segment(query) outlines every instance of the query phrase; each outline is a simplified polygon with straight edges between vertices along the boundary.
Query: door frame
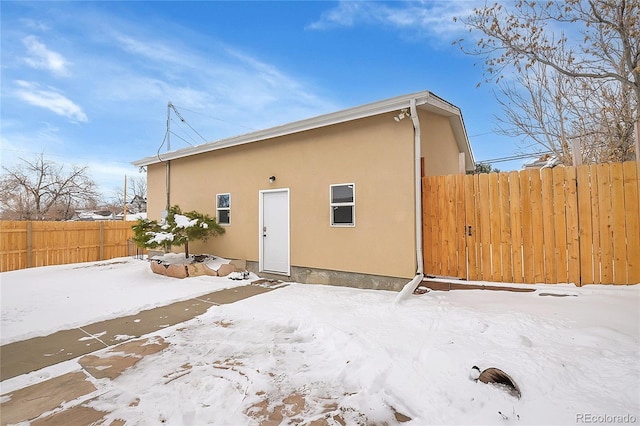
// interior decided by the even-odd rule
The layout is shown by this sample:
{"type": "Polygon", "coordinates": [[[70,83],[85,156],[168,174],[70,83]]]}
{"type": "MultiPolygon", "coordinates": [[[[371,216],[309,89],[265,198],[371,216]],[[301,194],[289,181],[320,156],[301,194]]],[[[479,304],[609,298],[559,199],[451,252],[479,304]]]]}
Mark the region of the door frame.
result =
{"type": "Polygon", "coordinates": [[[277,188],[279,189],[259,190],[259,227],[258,231],[259,245],[259,272],[264,272],[274,274],[290,276],[291,274],[291,263],[290,240],[291,229],[290,214],[290,188],[277,188]],[[277,193],[279,192],[284,192],[287,196],[287,206],[286,210],[287,216],[287,234],[286,238],[287,250],[287,272],[264,270],[264,241],[263,237],[264,217],[264,194],[277,193]]]}

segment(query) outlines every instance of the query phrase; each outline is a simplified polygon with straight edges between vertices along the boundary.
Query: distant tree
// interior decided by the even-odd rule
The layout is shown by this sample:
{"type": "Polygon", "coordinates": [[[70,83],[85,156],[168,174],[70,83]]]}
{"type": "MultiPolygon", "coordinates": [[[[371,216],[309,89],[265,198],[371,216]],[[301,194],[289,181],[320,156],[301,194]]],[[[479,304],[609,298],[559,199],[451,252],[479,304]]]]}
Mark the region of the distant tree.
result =
{"type": "Polygon", "coordinates": [[[519,0],[514,2],[488,4],[474,9],[472,14],[462,20],[469,30],[477,33],[481,36],[473,47],[468,47],[464,40],[456,41],[466,53],[480,56],[484,59],[486,81],[502,82],[497,94],[505,113],[502,122],[506,134],[523,137],[551,151],[565,164],[572,164],[571,147],[577,142],[584,162],[623,161],[634,157],[633,131],[634,123],[638,118],[638,105],[640,97],[640,4],[637,0],[598,0],[534,1],[519,0]],[[514,78],[502,80],[506,70],[514,78]]]}
{"type": "Polygon", "coordinates": [[[144,219],[139,220],[132,228],[134,232],[133,240],[139,247],[150,248],[178,246],[185,246],[185,257],[189,257],[189,241],[201,240],[205,241],[210,237],[219,235],[224,233],[225,229],[216,222],[216,219],[204,214],[193,211],[182,213],[178,205],[169,208],[168,213],[166,218],[159,222],[154,220],[144,219]]]}
{"type": "Polygon", "coordinates": [[[467,171],[467,174],[479,174],[483,173],[500,172],[500,170],[498,169],[492,168],[491,164],[483,163],[476,163],[476,165],[475,170],[471,171],[467,171]]]}
{"type": "Polygon", "coordinates": [[[0,178],[0,208],[3,218],[18,220],[65,220],[70,219],[78,208],[95,205],[99,197],[95,183],[89,176],[87,167],[72,166],[70,171],[65,170],[64,166],[48,160],[42,154],[31,160],[21,159],[21,164],[8,168],[3,166],[0,178]]]}

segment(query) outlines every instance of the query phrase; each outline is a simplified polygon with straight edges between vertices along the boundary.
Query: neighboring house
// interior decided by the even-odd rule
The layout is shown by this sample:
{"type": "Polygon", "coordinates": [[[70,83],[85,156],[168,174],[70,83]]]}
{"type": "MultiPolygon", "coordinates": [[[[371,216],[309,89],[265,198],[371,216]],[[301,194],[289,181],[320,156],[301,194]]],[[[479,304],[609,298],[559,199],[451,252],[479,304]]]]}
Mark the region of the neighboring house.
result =
{"type": "Polygon", "coordinates": [[[78,221],[90,221],[111,220],[116,220],[116,215],[112,212],[108,210],[92,211],[84,210],[82,211],[77,211],[71,220],[78,221]]]}
{"type": "Polygon", "coordinates": [[[146,212],[147,208],[147,199],[139,195],[135,195],[131,202],[127,203],[126,207],[128,212],[133,213],[139,213],[146,212]]]}
{"type": "Polygon", "coordinates": [[[537,169],[552,168],[562,164],[559,158],[554,155],[546,154],[535,160],[528,163],[523,164],[522,169],[537,169]]]}
{"type": "Polygon", "coordinates": [[[226,229],[226,233],[202,243],[193,243],[193,251],[213,254],[227,258],[246,259],[249,270],[299,282],[335,284],[371,288],[400,289],[410,279],[422,272],[421,175],[455,174],[474,169],[475,165],[460,110],[455,106],[429,92],[425,91],[377,102],[238,136],[153,156],[133,162],[136,167],[147,167],[148,213],[150,219],[159,219],[168,205],[179,205],[183,211],[194,210],[214,215],[226,229]]]}

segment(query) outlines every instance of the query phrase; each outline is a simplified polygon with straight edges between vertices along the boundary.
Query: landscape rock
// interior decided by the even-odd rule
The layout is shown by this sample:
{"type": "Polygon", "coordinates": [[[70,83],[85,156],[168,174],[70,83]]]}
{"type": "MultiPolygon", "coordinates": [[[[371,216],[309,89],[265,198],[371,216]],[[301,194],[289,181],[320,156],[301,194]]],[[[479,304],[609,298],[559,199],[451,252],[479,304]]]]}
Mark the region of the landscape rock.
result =
{"type": "Polygon", "coordinates": [[[218,276],[226,276],[233,272],[237,271],[236,270],[235,266],[232,264],[222,264],[219,268],[217,272],[218,276]]]}
{"type": "Polygon", "coordinates": [[[171,277],[178,278],[182,279],[187,277],[187,268],[185,264],[170,264],[166,269],[166,275],[171,277]]]}
{"type": "Polygon", "coordinates": [[[151,269],[154,273],[162,275],[166,275],[167,273],[167,266],[158,262],[153,261],[151,262],[150,263],[151,269]]]}
{"type": "Polygon", "coordinates": [[[209,268],[205,263],[199,263],[195,263],[187,264],[188,276],[200,276],[204,275],[211,276],[218,276],[217,272],[209,268]]]}

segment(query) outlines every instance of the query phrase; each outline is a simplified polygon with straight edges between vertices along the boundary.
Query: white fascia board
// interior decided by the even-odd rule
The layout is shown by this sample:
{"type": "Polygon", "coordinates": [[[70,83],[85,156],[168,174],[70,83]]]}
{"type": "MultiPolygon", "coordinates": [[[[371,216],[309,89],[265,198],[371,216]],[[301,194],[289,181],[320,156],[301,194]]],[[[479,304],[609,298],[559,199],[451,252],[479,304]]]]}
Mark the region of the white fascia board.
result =
{"type": "Polygon", "coordinates": [[[410,100],[415,98],[417,106],[425,106],[429,109],[443,115],[456,116],[460,117],[460,112],[458,108],[427,91],[397,97],[327,114],[237,136],[206,143],[199,145],[144,158],[131,163],[137,167],[141,167],[153,164],[217,150],[230,147],[274,138],[346,122],[399,110],[410,107],[410,100]]]}

